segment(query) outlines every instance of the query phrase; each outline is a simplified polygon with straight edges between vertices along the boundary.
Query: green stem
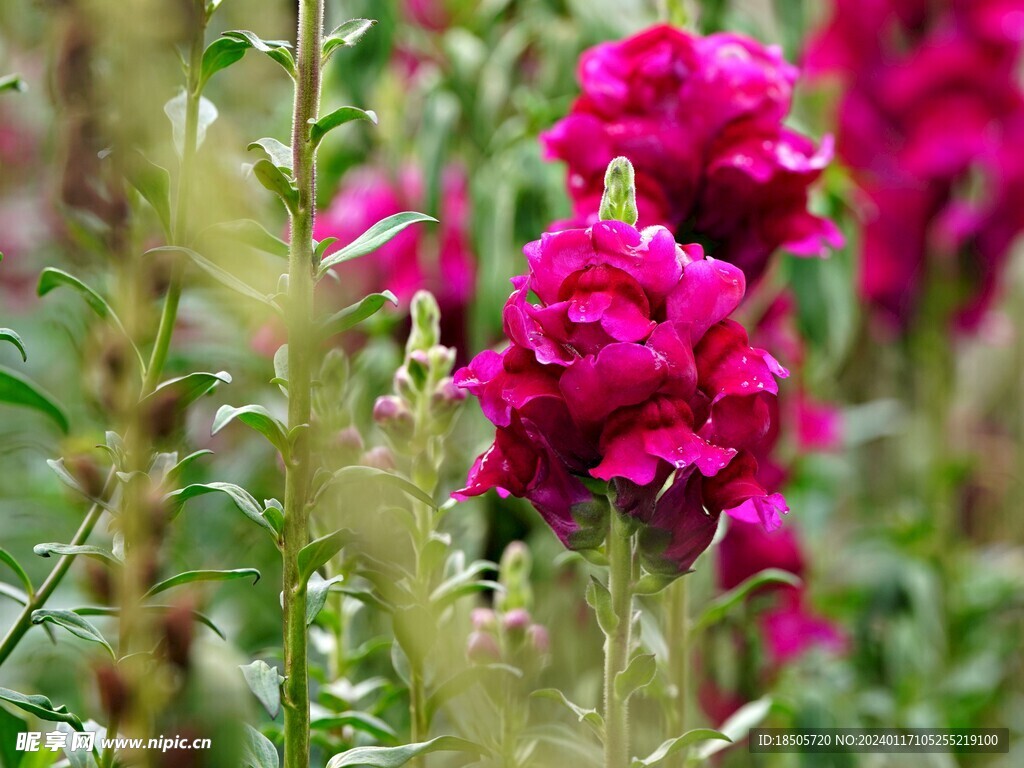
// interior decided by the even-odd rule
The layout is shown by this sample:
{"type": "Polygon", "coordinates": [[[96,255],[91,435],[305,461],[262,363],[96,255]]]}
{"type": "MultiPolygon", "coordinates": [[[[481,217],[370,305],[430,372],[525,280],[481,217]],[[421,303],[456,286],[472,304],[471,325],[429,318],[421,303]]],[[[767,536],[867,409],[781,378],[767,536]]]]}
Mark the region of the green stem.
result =
{"type": "Polygon", "coordinates": [[[633,558],[632,535],[628,525],[612,506],[611,522],[606,544],[606,551],[609,563],[608,589],[611,595],[611,604],[616,626],[606,635],[604,672],[605,722],[605,768],[625,768],[629,763],[629,734],[628,701],[618,695],[615,688],[615,679],[627,666],[630,651],[633,598],[633,558]]]}
{"type": "MultiPolygon", "coordinates": [[[[311,422],[312,359],[313,264],[312,234],[315,211],[315,148],[310,138],[309,122],[316,119],[319,107],[323,0],[300,0],[297,49],[297,78],[292,139],[293,163],[298,191],[297,207],[292,213],[287,315],[289,382],[288,424],[291,429],[311,422]]],[[[308,491],[311,468],[309,436],[303,435],[296,441],[286,462],[285,519],[282,544],[284,611],[284,768],[309,768],[309,692],[307,663],[306,584],[299,571],[297,554],[309,541],[308,491]]]]}
{"type": "MultiPolygon", "coordinates": [[[[665,635],[670,641],[670,653],[668,659],[668,680],[675,690],[675,705],[667,708],[667,735],[671,737],[682,735],[687,729],[687,710],[689,693],[688,680],[690,649],[690,626],[688,612],[688,578],[684,575],[668,588],[665,635]]],[[[678,754],[671,757],[668,763],[669,768],[677,768],[683,765],[683,757],[678,754]]]]}

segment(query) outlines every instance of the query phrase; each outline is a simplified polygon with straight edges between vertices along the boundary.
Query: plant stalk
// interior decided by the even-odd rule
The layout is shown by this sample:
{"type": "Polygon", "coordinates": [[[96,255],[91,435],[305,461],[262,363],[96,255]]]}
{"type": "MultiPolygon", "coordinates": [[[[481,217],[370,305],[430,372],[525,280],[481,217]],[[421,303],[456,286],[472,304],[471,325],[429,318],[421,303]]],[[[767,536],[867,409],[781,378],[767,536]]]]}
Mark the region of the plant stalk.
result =
{"type": "MultiPolygon", "coordinates": [[[[667,661],[669,682],[675,689],[675,704],[667,708],[667,737],[681,736],[687,729],[689,689],[690,641],[690,625],[688,611],[688,597],[689,585],[687,576],[683,575],[668,588],[665,636],[671,639],[671,650],[667,661]]],[[[681,768],[684,762],[682,754],[678,753],[670,757],[668,764],[669,768],[681,768]]]]}
{"type": "Polygon", "coordinates": [[[608,588],[611,595],[611,604],[616,626],[606,635],[604,672],[605,724],[605,768],[627,768],[630,755],[628,701],[618,695],[615,686],[616,677],[627,667],[630,652],[633,598],[633,539],[629,526],[615,510],[613,504],[609,532],[606,544],[606,551],[609,564],[608,588]]]}
{"type": "MultiPolygon", "coordinates": [[[[290,429],[311,423],[312,358],[313,264],[312,234],[315,211],[315,148],[310,138],[310,121],[316,118],[319,107],[323,0],[300,0],[297,51],[297,73],[292,140],[293,164],[298,191],[298,202],[292,214],[287,313],[289,381],[288,425],[290,429]]],[[[294,443],[286,460],[285,517],[282,546],[284,611],[284,768],[309,768],[309,692],[307,663],[306,584],[299,571],[298,553],[309,541],[308,489],[311,470],[309,435],[301,435],[294,443]]]]}

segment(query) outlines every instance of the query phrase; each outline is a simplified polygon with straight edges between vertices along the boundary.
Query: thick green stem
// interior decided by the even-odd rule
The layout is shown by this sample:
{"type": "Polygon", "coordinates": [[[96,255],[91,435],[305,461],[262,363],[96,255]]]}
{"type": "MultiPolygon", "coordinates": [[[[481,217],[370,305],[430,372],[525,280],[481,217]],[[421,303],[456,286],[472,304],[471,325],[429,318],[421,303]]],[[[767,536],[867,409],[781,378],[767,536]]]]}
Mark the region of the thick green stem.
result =
{"type": "MultiPolygon", "coordinates": [[[[670,651],[668,659],[668,672],[669,682],[675,690],[675,704],[667,709],[667,736],[672,737],[682,735],[687,729],[687,710],[689,693],[688,680],[690,649],[690,626],[688,612],[688,578],[684,575],[668,588],[665,627],[665,635],[670,641],[670,651]]],[[[680,768],[684,762],[682,754],[678,753],[669,759],[668,768],[680,768]]]]}
{"type": "Polygon", "coordinates": [[[626,768],[629,763],[629,732],[628,701],[616,693],[615,679],[627,666],[630,652],[633,597],[633,548],[632,535],[628,525],[613,508],[606,550],[609,563],[608,589],[611,595],[611,605],[615,620],[615,625],[606,637],[605,650],[604,685],[605,709],[605,768],[626,768]]]}
{"type": "MultiPolygon", "coordinates": [[[[315,120],[319,106],[323,0],[300,0],[297,53],[297,74],[292,141],[294,171],[299,199],[291,217],[287,324],[288,328],[289,399],[288,420],[290,429],[311,423],[312,359],[313,263],[312,234],[315,211],[315,148],[310,138],[310,121],[315,120]]],[[[306,605],[306,584],[299,571],[297,554],[309,541],[308,491],[311,468],[309,436],[303,435],[296,440],[286,461],[285,520],[282,543],[284,611],[284,768],[309,768],[309,694],[307,660],[306,605]]]]}

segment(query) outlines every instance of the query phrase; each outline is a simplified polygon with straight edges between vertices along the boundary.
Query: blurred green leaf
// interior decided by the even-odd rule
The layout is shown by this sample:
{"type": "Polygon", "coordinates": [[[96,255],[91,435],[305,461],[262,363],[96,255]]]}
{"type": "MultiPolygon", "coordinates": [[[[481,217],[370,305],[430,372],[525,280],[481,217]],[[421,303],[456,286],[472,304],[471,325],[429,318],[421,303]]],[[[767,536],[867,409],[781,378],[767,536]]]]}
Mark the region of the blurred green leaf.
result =
{"type": "Polygon", "coordinates": [[[571,711],[578,718],[579,722],[585,722],[590,727],[600,740],[604,741],[604,720],[601,714],[595,709],[581,707],[573,702],[563,693],[559,690],[554,688],[546,688],[532,692],[530,697],[549,699],[560,703],[571,711]]]}
{"type": "Polygon", "coordinates": [[[385,304],[390,303],[398,307],[398,299],[391,291],[385,291],[381,293],[370,294],[357,303],[344,308],[321,321],[318,328],[321,338],[326,339],[332,336],[350,329],[361,322],[377,313],[385,304]]]}
{"type": "Polygon", "coordinates": [[[698,742],[708,740],[721,740],[732,743],[728,735],[713,729],[700,728],[691,730],[681,736],[664,741],[657,749],[645,758],[633,758],[630,768],[648,768],[659,764],[666,758],[686,747],[698,742]]]}
{"type": "Polygon", "coordinates": [[[224,405],[216,412],[211,432],[212,436],[216,434],[232,421],[237,420],[263,435],[282,455],[287,460],[290,453],[287,432],[284,424],[262,406],[251,404],[240,407],[233,407],[229,405],[224,405]]]}
{"type": "Polygon", "coordinates": [[[193,263],[223,285],[243,295],[256,300],[273,308],[276,312],[280,312],[280,308],[269,299],[267,295],[261,293],[233,275],[208,260],[194,250],[178,246],[162,246],[145,251],[145,255],[162,252],[178,252],[188,256],[193,263]]]}
{"type": "Polygon", "coordinates": [[[4,582],[0,582],[0,594],[23,606],[27,606],[30,601],[30,596],[22,590],[4,582]]]}
{"type": "Polygon", "coordinates": [[[393,238],[406,228],[414,223],[427,221],[437,223],[436,219],[425,214],[414,212],[402,212],[388,217],[374,224],[353,242],[324,259],[320,266],[319,277],[323,277],[327,270],[334,266],[360,257],[372,252],[393,238]]]}
{"type": "Polygon", "coordinates": [[[171,239],[170,180],[170,174],[166,169],[148,160],[140,151],[130,153],[125,164],[125,175],[129,182],[150,205],[157,214],[167,238],[171,239]]]}
{"type": "Polygon", "coordinates": [[[368,734],[378,741],[392,742],[397,739],[397,733],[384,721],[367,713],[355,711],[346,711],[335,715],[315,718],[310,724],[310,728],[316,730],[327,730],[349,726],[357,731],[368,734]]]}
{"type": "Polygon", "coordinates": [[[437,508],[432,498],[422,490],[408,480],[394,473],[372,467],[358,466],[349,466],[333,473],[329,482],[333,485],[344,484],[354,482],[377,481],[393,488],[427,505],[432,509],[437,508]]]}
{"type": "Polygon", "coordinates": [[[156,584],[147,591],[143,597],[148,598],[179,585],[197,582],[225,581],[253,577],[253,584],[258,582],[261,576],[260,571],[253,568],[245,568],[229,570],[196,570],[181,573],[156,584]]]}
{"type": "MultiPolygon", "coordinates": [[[[85,606],[75,608],[73,612],[81,616],[111,616],[115,617],[120,615],[120,609],[106,606],[85,606]]],[[[206,615],[194,610],[189,612],[193,619],[207,627],[223,640],[227,640],[224,632],[206,615]]],[[[178,606],[166,605],[142,605],[137,609],[143,612],[161,614],[171,610],[177,610],[178,606]]]]}
{"type": "Polygon", "coordinates": [[[314,146],[318,146],[325,136],[332,130],[346,123],[356,120],[366,120],[377,126],[378,118],[375,112],[350,106],[345,106],[331,112],[315,121],[310,130],[310,137],[314,146]]]}
{"type": "Polygon", "coordinates": [[[506,664],[487,664],[463,668],[435,688],[428,698],[426,706],[428,723],[432,721],[433,716],[441,706],[451,699],[492,677],[503,676],[507,675],[516,678],[522,678],[523,674],[521,670],[506,664]]]}
{"type": "Polygon", "coordinates": [[[743,706],[727,719],[720,727],[720,733],[731,741],[711,741],[693,750],[693,757],[700,761],[706,760],[713,755],[726,749],[734,743],[741,742],[748,734],[750,730],[758,725],[769,713],[773,703],[771,698],[763,697],[743,706]]]}
{"type": "Polygon", "coordinates": [[[23,362],[27,362],[27,353],[21,338],[16,332],[9,328],[4,328],[0,327],[0,341],[5,341],[14,345],[19,351],[23,359],[23,362]]]}
{"type": "Polygon", "coordinates": [[[193,484],[167,494],[164,498],[171,502],[177,511],[187,501],[198,496],[218,492],[223,493],[229,497],[243,514],[258,525],[268,530],[276,540],[277,534],[262,513],[262,509],[253,497],[244,489],[234,484],[218,482],[203,484],[193,484]]]}
{"type": "MultiPolygon", "coordinates": [[[[186,92],[182,89],[179,94],[164,104],[164,111],[172,125],[174,145],[179,157],[184,154],[184,147],[188,100],[186,92]]],[[[202,145],[205,139],[207,129],[215,122],[219,115],[217,108],[210,100],[205,97],[200,96],[199,100],[196,130],[196,148],[202,145]]]]}
{"type": "Polygon", "coordinates": [[[30,597],[34,592],[34,588],[31,579],[17,560],[5,548],[0,548],[0,561],[8,566],[14,573],[25,587],[26,592],[30,597]]]}
{"type": "Polygon", "coordinates": [[[802,583],[800,579],[790,572],[774,568],[770,568],[759,572],[709,603],[700,614],[694,623],[690,631],[695,634],[723,620],[749,595],[760,587],[771,584],[779,584],[797,587],[802,583]]]}
{"type": "Polygon", "coordinates": [[[33,624],[41,624],[45,622],[50,622],[65,629],[77,637],[101,645],[110,653],[111,657],[116,659],[116,655],[110,645],[95,626],[74,612],[63,610],[43,610],[33,611],[31,620],[33,624]]]}
{"type": "Polygon", "coordinates": [[[369,768],[397,768],[422,755],[442,751],[452,751],[468,753],[478,756],[484,754],[483,748],[472,742],[454,736],[440,736],[429,741],[396,747],[358,747],[334,756],[327,764],[327,768],[343,768],[347,766],[365,766],[369,768]]]}
{"type": "Polygon", "coordinates": [[[324,39],[322,45],[322,62],[326,63],[336,50],[341,47],[351,47],[358,43],[368,30],[378,22],[374,20],[364,19],[352,19],[334,28],[324,39]]]}
{"type": "Polygon", "coordinates": [[[276,719],[280,709],[280,687],[285,679],[279,672],[277,668],[269,665],[264,661],[256,660],[250,664],[239,667],[249,688],[260,702],[272,719],[276,719]]]}
{"type": "Polygon", "coordinates": [[[66,413],[53,397],[29,379],[14,371],[0,365],[0,402],[29,408],[37,411],[47,416],[57,424],[63,433],[67,433],[70,427],[66,413]]]}
{"type": "Polygon", "coordinates": [[[28,89],[23,79],[19,75],[13,74],[0,76],[0,93],[10,90],[17,91],[24,91],[28,89]]]}
{"type": "Polygon", "coordinates": [[[268,231],[261,223],[251,219],[240,219],[212,225],[203,230],[197,239],[201,242],[207,239],[225,239],[232,245],[240,243],[286,260],[289,254],[289,248],[288,244],[268,231]]]}

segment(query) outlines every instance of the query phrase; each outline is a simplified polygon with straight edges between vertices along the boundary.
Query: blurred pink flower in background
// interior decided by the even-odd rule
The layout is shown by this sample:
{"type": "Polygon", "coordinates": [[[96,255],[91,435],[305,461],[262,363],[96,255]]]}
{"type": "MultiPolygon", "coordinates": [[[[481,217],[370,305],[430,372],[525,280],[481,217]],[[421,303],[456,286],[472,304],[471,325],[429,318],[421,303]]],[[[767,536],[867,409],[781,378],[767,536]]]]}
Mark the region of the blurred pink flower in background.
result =
{"type": "Polygon", "coordinates": [[[959,280],[955,316],[961,329],[976,330],[997,292],[1002,271],[1014,239],[1024,227],[1024,212],[1019,203],[1024,186],[1024,97],[1017,77],[1024,32],[1024,0],[856,0],[836,0],[833,17],[809,46],[806,64],[811,73],[838,73],[844,89],[839,106],[838,152],[861,186],[864,221],[860,283],[862,294],[890,324],[904,328],[917,312],[927,277],[942,275],[959,280]]]}
{"type": "Polygon", "coordinates": [[[596,219],[607,163],[615,156],[624,155],[635,164],[639,226],[661,224],[674,231],[677,241],[702,243],[712,255],[741,267],[751,283],[761,275],[771,254],[780,247],[803,256],[823,255],[843,242],[836,225],[807,211],[808,190],[831,159],[832,150],[829,138],[818,148],[806,137],[781,125],[790,108],[798,70],[783,59],[780,50],[737,34],[723,33],[704,38],[661,24],[622,41],[599,44],[583,53],[577,70],[582,92],[569,114],[541,136],[547,158],[564,160],[568,167],[568,189],[574,203],[574,220],[556,223],[552,228],[592,223],[596,219]]]}

